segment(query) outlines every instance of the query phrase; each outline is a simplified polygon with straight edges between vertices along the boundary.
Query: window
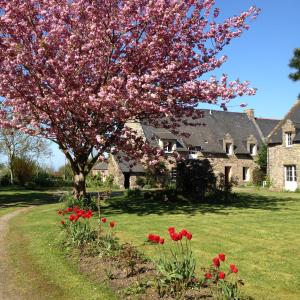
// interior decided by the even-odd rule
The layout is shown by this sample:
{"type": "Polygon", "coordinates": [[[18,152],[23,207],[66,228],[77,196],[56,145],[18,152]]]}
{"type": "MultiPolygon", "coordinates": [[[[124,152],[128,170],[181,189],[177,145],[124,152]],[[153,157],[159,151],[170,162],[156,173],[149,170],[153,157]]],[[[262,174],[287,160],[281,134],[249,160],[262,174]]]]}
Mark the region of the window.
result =
{"type": "Polygon", "coordinates": [[[249,167],[243,167],[243,181],[249,181],[250,180],[250,176],[249,167]]]}
{"type": "Polygon", "coordinates": [[[289,147],[293,146],[292,145],[292,133],[290,132],[286,132],[285,135],[286,146],[289,147]]]}
{"type": "Polygon", "coordinates": [[[250,144],[249,146],[249,150],[251,155],[256,155],[257,153],[257,148],[256,144],[250,144]]]}
{"type": "Polygon", "coordinates": [[[296,166],[294,165],[288,165],[290,166],[285,166],[285,173],[286,181],[291,182],[296,182],[297,180],[296,170],[296,166]]]}
{"type": "Polygon", "coordinates": [[[225,147],[226,153],[226,154],[231,155],[233,154],[233,147],[232,143],[226,143],[225,147]]]}
{"type": "Polygon", "coordinates": [[[171,142],[165,142],[164,145],[164,150],[166,153],[170,153],[173,152],[173,145],[175,145],[171,142]]]}

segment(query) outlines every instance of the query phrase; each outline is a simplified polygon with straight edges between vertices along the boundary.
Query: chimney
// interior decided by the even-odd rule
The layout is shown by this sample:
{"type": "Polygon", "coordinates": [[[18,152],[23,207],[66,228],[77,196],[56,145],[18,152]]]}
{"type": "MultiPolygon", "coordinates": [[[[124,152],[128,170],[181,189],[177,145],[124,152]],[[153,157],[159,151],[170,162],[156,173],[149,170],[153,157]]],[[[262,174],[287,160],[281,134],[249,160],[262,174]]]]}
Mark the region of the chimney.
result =
{"type": "Polygon", "coordinates": [[[249,119],[254,119],[255,117],[254,113],[254,109],[248,109],[244,110],[244,111],[247,115],[249,119]]]}

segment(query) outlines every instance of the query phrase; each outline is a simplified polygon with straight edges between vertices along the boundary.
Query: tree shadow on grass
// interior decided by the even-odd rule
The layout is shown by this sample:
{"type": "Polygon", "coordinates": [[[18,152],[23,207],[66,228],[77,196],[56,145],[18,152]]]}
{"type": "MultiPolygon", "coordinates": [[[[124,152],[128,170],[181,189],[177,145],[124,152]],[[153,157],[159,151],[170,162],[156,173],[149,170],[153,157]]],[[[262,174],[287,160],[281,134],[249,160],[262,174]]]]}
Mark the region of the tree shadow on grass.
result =
{"type": "Polygon", "coordinates": [[[275,211],[290,210],[293,203],[300,202],[297,198],[284,195],[283,197],[275,196],[271,194],[266,196],[253,193],[235,193],[231,200],[224,201],[212,200],[198,201],[179,200],[173,201],[156,198],[146,199],[142,195],[133,197],[125,197],[120,191],[118,194],[114,194],[111,199],[108,200],[107,207],[103,208],[103,211],[108,214],[118,214],[125,213],[130,214],[145,215],[156,214],[160,215],[167,214],[185,214],[194,215],[200,213],[200,214],[215,213],[224,215],[233,214],[239,214],[241,209],[250,210],[260,210],[275,211]]]}
{"type": "Polygon", "coordinates": [[[43,191],[39,191],[17,190],[8,190],[6,191],[0,191],[0,209],[5,208],[21,207],[25,207],[33,205],[41,205],[57,203],[59,199],[60,195],[56,192],[52,191],[47,192],[43,191]]]}

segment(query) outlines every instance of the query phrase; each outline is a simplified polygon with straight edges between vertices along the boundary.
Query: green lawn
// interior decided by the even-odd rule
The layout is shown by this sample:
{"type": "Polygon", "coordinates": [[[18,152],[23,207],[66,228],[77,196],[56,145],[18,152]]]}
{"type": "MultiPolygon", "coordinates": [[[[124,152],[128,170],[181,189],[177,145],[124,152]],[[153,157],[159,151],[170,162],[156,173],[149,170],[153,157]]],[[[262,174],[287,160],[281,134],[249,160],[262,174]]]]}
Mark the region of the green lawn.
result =
{"type": "MultiPolygon", "coordinates": [[[[118,227],[119,233],[123,241],[130,241],[137,245],[141,245],[145,239],[147,233],[157,233],[167,237],[167,228],[172,225],[179,229],[185,228],[193,232],[193,249],[199,267],[209,264],[214,256],[221,252],[226,253],[230,262],[235,262],[239,269],[239,274],[246,282],[245,291],[256,299],[300,299],[300,232],[299,227],[300,205],[300,194],[286,193],[274,193],[252,189],[239,189],[239,200],[229,205],[215,204],[211,205],[205,204],[191,205],[187,203],[178,204],[150,201],[138,199],[125,202],[121,199],[111,199],[110,206],[105,209],[105,214],[112,217],[119,223],[118,227]]],[[[154,247],[143,248],[150,257],[156,256],[158,250],[154,247]]]]}
{"type": "MultiPolygon", "coordinates": [[[[199,266],[198,273],[201,277],[200,267],[209,264],[214,256],[221,252],[226,253],[229,262],[235,263],[239,269],[239,276],[245,280],[245,292],[256,299],[300,299],[300,265],[298,261],[300,257],[299,247],[300,243],[299,218],[300,212],[300,194],[295,193],[274,193],[250,189],[238,189],[239,200],[227,205],[221,204],[199,204],[179,203],[175,204],[162,201],[147,201],[140,198],[126,200],[121,196],[115,195],[104,210],[105,216],[118,222],[118,234],[122,241],[131,241],[150,257],[157,255],[157,248],[143,245],[148,232],[157,233],[167,237],[167,228],[172,225],[179,229],[185,228],[193,232],[192,246],[199,266]]],[[[97,287],[76,272],[64,259],[60,252],[54,247],[53,242],[58,233],[57,229],[59,220],[55,212],[59,204],[37,206],[29,213],[14,220],[11,235],[11,245],[18,244],[22,247],[11,247],[12,256],[21,273],[23,266],[18,264],[23,249],[29,255],[22,260],[34,262],[34,270],[38,270],[39,274],[38,278],[45,278],[57,288],[58,294],[53,298],[60,299],[60,295],[65,294],[65,299],[69,299],[66,294],[74,299],[81,299],[79,294],[74,292],[79,286],[87,293],[97,287]]],[[[92,294],[104,293],[103,299],[113,299],[107,288],[101,287],[92,294]]],[[[5,195],[0,193],[0,207],[5,195]]],[[[46,286],[44,291],[53,290],[46,286]]]]}

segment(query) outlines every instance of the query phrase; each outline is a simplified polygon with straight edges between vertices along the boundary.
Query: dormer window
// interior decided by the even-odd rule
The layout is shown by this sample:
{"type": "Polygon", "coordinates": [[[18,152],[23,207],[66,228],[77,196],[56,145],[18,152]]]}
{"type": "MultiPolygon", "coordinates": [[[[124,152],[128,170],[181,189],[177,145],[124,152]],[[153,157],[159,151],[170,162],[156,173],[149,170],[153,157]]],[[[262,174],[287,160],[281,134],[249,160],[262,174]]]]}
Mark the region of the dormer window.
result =
{"type": "Polygon", "coordinates": [[[164,142],[164,149],[165,153],[172,153],[173,151],[174,143],[169,141],[170,142],[164,142]]]}
{"type": "Polygon", "coordinates": [[[249,143],[249,149],[250,155],[254,155],[253,156],[257,154],[257,148],[256,144],[251,143],[250,145],[249,143]]]}
{"type": "Polygon", "coordinates": [[[226,143],[225,146],[225,150],[227,155],[232,155],[233,153],[233,144],[231,143],[226,143]]]}
{"type": "Polygon", "coordinates": [[[291,147],[292,145],[292,132],[286,132],[285,135],[285,139],[286,147],[291,147]]]}

